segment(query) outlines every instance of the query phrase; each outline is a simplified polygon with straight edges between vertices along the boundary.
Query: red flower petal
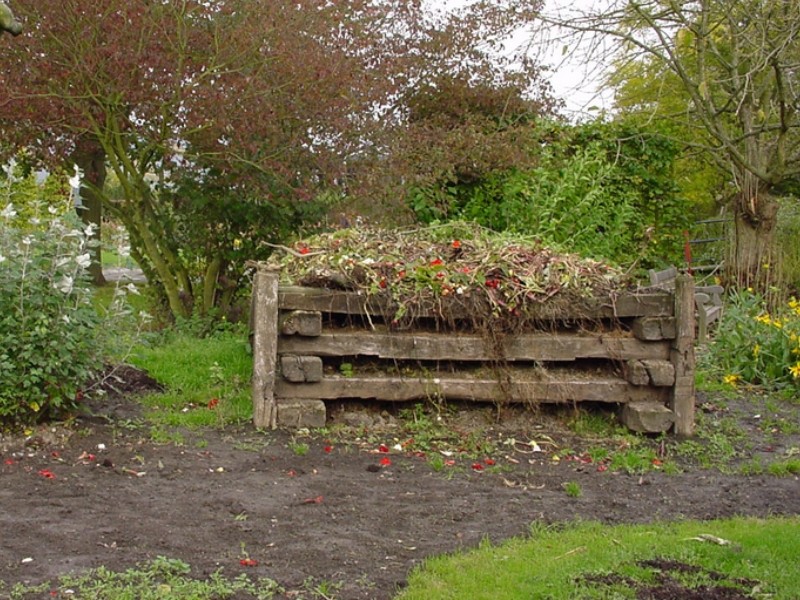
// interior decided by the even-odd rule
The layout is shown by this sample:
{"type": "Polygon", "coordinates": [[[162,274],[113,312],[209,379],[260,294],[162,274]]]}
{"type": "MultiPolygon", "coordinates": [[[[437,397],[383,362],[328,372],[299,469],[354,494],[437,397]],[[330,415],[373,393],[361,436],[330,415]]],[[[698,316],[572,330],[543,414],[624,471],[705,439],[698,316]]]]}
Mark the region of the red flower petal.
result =
{"type": "Polygon", "coordinates": [[[308,247],[303,247],[299,250],[300,254],[305,255],[309,253],[310,251],[308,247]]]}
{"type": "Polygon", "coordinates": [[[430,262],[430,266],[438,266],[443,264],[443,260],[441,258],[437,258],[430,262]]]}
{"type": "Polygon", "coordinates": [[[452,245],[453,248],[457,249],[461,247],[461,243],[460,240],[453,240],[452,245]]]}
{"type": "Polygon", "coordinates": [[[323,496],[321,495],[313,498],[307,498],[302,501],[303,504],[321,504],[323,501],[323,496]]]}
{"type": "Polygon", "coordinates": [[[327,453],[331,453],[333,449],[333,447],[329,445],[328,445],[324,447],[324,452],[327,453]]]}
{"type": "Polygon", "coordinates": [[[490,458],[486,458],[484,461],[484,463],[488,466],[492,466],[496,464],[495,460],[494,460],[490,458]]]}
{"type": "Polygon", "coordinates": [[[449,459],[444,461],[445,466],[455,466],[456,462],[454,459],[449,459]]]}
{"type": "Polygon", "coordinates": [[[476,471],[482,471],[484,468],[482,464],[478,463],[473,463],[472,465],[472,469],[476,471]]]}
{"type": "Polygon", "coordinates": [[[380,453],[387,453],[390,451],[389,450],[388,446],[384,444],[380,444],[378,449],[380,453]]]}
{"type": "Polygon", "coordinates": [[[55,479],[56,475],[48,469],[43,469],[38,471],[38,475],[47,479],[55,479]]]}
{"type": "Polygon", "coordinates": [[[240,560],[240,564],[241,566],[250,567],[254,567],[258,565],[258,561],[254,559],[248,558],[244,558],[240,560]]]}
{"type": "Polygon", "coordinates": [[[11,465],[15,464],[15,463],[14,459],[8,458],[10,459],[5,459],[4,462],[5,465],[11,465]]]}
{"type": "Polygon", "coordinates": [[[385,467],[386,466],[390,466],[392,463],[391,459],[388,458],[388,457],[384,457],[380,459],[380,465],[385,467]]]}
{"type": "Polygon", "coordinates": [[[608,466],[604,464],[600,464],[599,466],[598,464],[597,471],[600,472],[604,472],[608,470],[608,466]]]}
{"type": "Polygon", "coordinates": [[[212,398],[208,403],[207,405],[209,409],[213,409],[217,407],[219,400],[218,398],[212,398]]]}

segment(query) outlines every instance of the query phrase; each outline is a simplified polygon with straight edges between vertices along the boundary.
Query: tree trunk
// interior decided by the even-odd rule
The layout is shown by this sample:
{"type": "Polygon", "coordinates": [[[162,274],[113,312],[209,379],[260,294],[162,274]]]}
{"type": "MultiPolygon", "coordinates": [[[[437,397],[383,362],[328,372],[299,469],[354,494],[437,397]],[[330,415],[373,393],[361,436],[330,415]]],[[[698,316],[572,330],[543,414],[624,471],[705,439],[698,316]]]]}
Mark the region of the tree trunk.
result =
{"type": "Polygon", "coordinates": [[[775,232],[777,221],[778,203],[769,194],[759,186],[745,186],[735,201],[735,229],[728,266],[728,273],[730,280],[742,288],[752,288],[767,295],[770,289],[778,284],[779,274],[778,255],[775,243],[775,232]]]}
{"type": "Polygon", "coordinates": [[[92,261],[88,270],[94,284],[100,286],[106,283],[102,270],[102,248],[100,242],[102,219],[102,200],[101,195],[106,176],[105,153],[101,145],[89,138],[79,139],[71,157],[72,161],[83,171],[83,179],[79,192],[81,204],[76,209],[79,217],[86,226],[93,224],[95,228],[95,239],[98,243],[90,251],[92,261]]]}

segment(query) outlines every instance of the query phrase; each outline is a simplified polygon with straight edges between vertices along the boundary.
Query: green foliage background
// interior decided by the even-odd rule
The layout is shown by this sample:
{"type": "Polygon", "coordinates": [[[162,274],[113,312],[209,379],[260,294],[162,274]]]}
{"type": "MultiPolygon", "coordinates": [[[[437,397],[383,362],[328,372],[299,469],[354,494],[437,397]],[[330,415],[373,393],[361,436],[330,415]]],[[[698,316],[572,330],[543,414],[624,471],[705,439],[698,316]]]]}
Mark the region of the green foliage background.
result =
{"type": "Polygon", "coordinates": [[[525,169],[510,169],[485,173],[480,178],[455,178],[411,190],[410,205],[417,218],[427,223],[437,220],[466,219],[493,229],[536,236],[544,243],[559,249],[618,264],[631,264],[636,258],[645,267],[680,261],[683,244],[682,232],[689,227],[688,203],[680,194],[674,178],[674,164],[679,151],[677,146],[659,134],[630,124],[595,122],[572,127],[551,124],[540,129],[538,146],[530,149],[539,159],[536,167],[525,169]]]}

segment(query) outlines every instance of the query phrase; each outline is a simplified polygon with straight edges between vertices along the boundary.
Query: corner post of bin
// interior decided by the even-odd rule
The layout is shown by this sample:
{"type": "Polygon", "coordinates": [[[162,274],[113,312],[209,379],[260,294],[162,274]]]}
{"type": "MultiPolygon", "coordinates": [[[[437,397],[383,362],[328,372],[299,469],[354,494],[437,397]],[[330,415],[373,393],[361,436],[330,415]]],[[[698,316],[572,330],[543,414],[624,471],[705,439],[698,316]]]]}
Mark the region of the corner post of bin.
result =
{"type": "Polygon", "coordinates": [[[274,391],[277,361],[278,327],[278,294],[279,272],[259,264],[254,277],[251,310],[251,324],[253,335],[252,349],[253,361],[252,391],[253,411],[253,423],[258,428],[277,428],[277,412],[274,391]]]}
{"type": "Polygon", "coordinates": [[[676,336],[672,344],[670,359],[675,369],[675,382],[670,395],[670,408],[674,414],[674,434],[681,436],[690,436],[694,434],[695,418],[695,356],[694,352],[695,330],[694,281],[691,275],[681,274],[676,277],[674,303],[676,330],[676,336]]]}

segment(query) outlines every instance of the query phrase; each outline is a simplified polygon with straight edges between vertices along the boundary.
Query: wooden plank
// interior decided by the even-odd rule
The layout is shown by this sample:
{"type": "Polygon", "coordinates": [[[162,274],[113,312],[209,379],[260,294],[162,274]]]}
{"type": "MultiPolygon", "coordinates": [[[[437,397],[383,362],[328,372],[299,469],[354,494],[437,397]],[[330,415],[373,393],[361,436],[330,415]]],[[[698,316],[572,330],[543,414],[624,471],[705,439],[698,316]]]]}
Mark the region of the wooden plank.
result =
{"type": "Polygon", "coordinates": [[[643,342],[634,338],[617,335],[581,334],[525,334],[507,337],[504,341],[502,357],[498,357],[484,335],[451,333],[445,334],[394,332],[337,331],[333,333],[327,332],[315,338],[281,337],[278,343],[278,353],[319,356],[371,356],[383,359],[489,361],[503,358],[509,361],[527,360],[548,361],[573,361],[580,358],[599,358],[617,360],[639,359],[668,360],[670,355],[670,342],[643,342]]]}
{"type": "Polygon", "coordinates": [[[278,321],[278,291],[279,273],[259,268],[255,275],[253,286],[252,316],[253,334],[253,368],[252,385],[253,419],[255,426],[259,428],[277,428],[277,413],[274,394],[274,388],[277,359],[278,321]]]}
{"type": "Polygon", "coordinates": [[[695,391],[694,384],[695,366],[694,343],[695,330],[694,281],[690,275],[680,275],[676,278],[675,301],[675,314],[677,334],[673,341],[670,360],[675,367],[675,383],[671,390],[669,404],[675,416],[674,430],[677,435],[690,436],[694,433],[695,407],[695,391]]]}
{"type": "Polygon", "coordinates": [[[633,386],[621,379],[609,377],[582,377],[561,380],[555,379],[523,381],[514,376],[513,383],[501,386],[496,380],[477,379],[457,376],[416,379],[393,376],[365,376],[353,377],[331,376],[318,383],[293,384],[285,381],[276,382],[275,394],[280,397],[329,400],[344,398],[355,399],[372,399],[386,401],[409,401],[435,397],[453,400],[490,401],[497,402],[509,401],[523,403],[537,402],[546,403],[564,403],[584,401],[619,403],[648,400],[666,402],[666,388],[653,388],[633,386]]]}
{"type": "MultiPolygon", "coordinates": [[[[573,306],[571,311],[566,312],[559,310],[556,315],[546,302],[540,306],[540,314],[534,313],[533,317],[539,317],[545,320],[570,320],[610,318],[621,318],[639,316],[669,316],[673,314],[673,305],[670,293],[654,291],[627,294],[612,298],[587,299],[585,305],[573,306]]],[[[279,290],[279,305],[281,309],[319,311],[329,313],[379,316],[395,314],[397,308],[389,298],[375,297],[368,297],[361,293],[317,288],[308,288],[293,286],[282,286],[279,290]]],[[[451,318],[467,318],[467,314],[460,316],[455,309],[447,313],[451,318]]],[[[419,317],[437,318],[439,313],[419,314],[419,317]]]]}

